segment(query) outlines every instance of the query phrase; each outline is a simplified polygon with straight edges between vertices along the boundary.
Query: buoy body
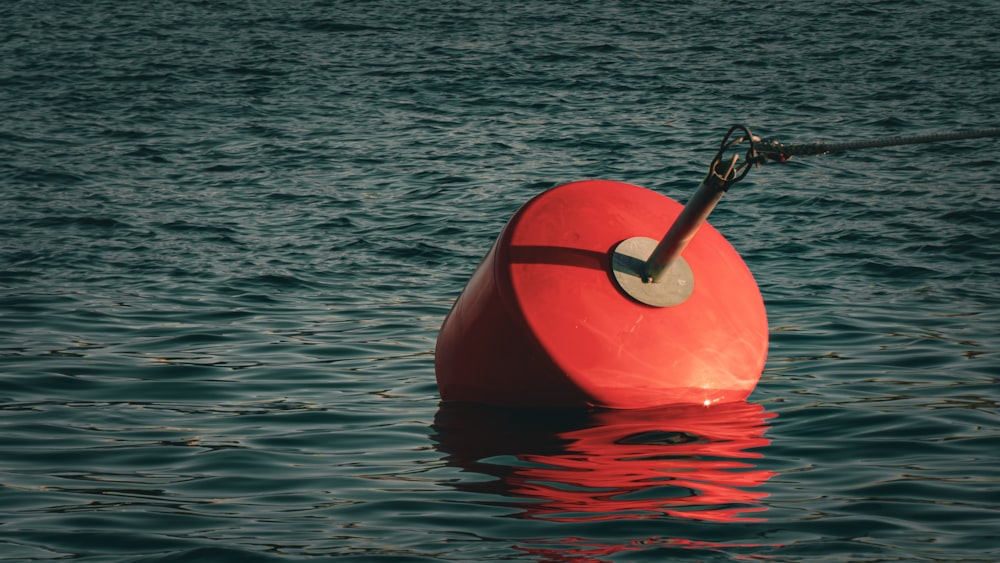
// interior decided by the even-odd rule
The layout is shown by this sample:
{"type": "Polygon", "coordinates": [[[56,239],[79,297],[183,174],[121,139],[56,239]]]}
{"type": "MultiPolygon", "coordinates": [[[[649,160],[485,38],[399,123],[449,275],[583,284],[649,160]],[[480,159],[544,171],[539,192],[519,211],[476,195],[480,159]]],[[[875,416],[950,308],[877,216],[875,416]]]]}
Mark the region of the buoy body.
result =
{"type": "Polygon", "coordinates": [[[611,264],[615,246],[632,237],[659,238],[684,208],[679,203],[645,188],[614,181],[590,180],[561,185],[535,197],[514,214],[458,299],[441,327],[436,349],[436,373],[441,399],[507,406],[591,406],[611,408],[639,408],[671,404],[711,404],[744,400],[757,384],[766,358],[768,330],[763,300],[750,271],[733,247],[709,223],[702,224],[682,254],[693,274],[694,289],[683,303],[663,308],[643,304],[625,294],[615,282],[611,264]]]}

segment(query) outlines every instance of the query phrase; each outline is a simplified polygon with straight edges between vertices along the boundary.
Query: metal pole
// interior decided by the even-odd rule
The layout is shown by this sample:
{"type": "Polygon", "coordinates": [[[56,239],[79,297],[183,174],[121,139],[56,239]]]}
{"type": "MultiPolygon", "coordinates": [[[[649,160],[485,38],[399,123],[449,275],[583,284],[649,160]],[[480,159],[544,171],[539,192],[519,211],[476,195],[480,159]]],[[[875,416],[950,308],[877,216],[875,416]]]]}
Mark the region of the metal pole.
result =
{"type": "Polygon", "coordinates": [[[717,168],[710,171],[661,241],[656,247],[645,263],[643,281],[647,283],[660,281],[681,254],[725,193],[731,184],[729,180],[738,157],[734,155],[730,163],[717,163],[717,168]],[[724,174],[719,171],[722,167],[726,169],[724,174]]]}

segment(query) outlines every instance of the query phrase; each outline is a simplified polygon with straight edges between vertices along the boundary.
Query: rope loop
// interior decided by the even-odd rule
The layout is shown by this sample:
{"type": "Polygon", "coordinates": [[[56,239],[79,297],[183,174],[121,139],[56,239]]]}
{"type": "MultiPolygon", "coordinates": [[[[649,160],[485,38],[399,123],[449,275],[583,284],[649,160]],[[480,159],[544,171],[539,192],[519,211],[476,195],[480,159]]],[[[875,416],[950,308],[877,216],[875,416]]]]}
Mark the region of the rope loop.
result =
{"type": "Polygon", "coordinates": [[[746,125],[732,125],[721,142],[720,148],[711,163],[707,181],[711,181],[720,190],[727,191],[732,185],[741,180],[747,175],[751,166],[757,164],[758,158],[755,143],[755,137],[746,125]],[[749,148],[746,153],[744,163],[737,165],[739,154],[734,154],[730,157],[726,156],[735,147],[748,141],[750,142],[749,148]],[[732,138],[736,132],[741,132],[742,136],[732,138]]]}

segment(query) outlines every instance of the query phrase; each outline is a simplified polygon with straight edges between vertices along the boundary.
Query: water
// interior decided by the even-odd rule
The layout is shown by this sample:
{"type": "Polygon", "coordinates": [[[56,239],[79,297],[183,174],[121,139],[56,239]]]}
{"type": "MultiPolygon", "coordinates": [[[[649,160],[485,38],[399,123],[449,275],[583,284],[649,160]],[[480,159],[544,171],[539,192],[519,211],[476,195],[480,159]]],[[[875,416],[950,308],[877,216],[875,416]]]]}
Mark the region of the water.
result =
{"type": "Polygon", "coordinates": [[[274,1],[138,3],[7,1],[0,8],[0,211],[0,559],[155,562],[348,560],[445,561],[845,561],[992,561],[998,559],[998,376],[1000,372],[1000,197],[996,140],[902,147],[794,160],[752,171],[711,217],[754,271],[767,304],[772,337],[767,368],[749,403],[714,410],[525,414],[440,404],[432,371],[437,327],[509,215],[539,191],[572,180],[603,177],[643,185],[683,202],[695,188],[728,125],[740,122],[785,142],[834,141],[996,125],[1000,101],[1000,6],[993,2],[556,2],[484,3],[274,1]]]}

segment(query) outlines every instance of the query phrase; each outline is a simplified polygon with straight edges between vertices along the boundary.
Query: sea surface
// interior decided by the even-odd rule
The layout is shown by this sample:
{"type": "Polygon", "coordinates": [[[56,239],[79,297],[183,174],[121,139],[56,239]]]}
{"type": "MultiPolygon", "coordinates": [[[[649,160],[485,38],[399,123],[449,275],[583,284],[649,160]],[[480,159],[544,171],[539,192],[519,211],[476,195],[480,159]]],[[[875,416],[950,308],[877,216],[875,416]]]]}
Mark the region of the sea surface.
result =
{"type": "Polygon", "coordinates": [[[748,402],[707,408],[532,413],[441,403],[434,378],[434,347],[441,321],[507,220],[529,198],[568,181],[599,177],[641,185],[683,202],[694,192],[729,125],[746,124],[758,135],[789,143],[877,138],[1000,126],[1000,4],[991,0],[704,1],[526,0],[515,2],[196,0],[157,2],[7,0],[0,13],[0,560],[109,562],[472,561],[596,562],[655,561],[998,561],[1000,550],[1000,139],[890,147],[794,159],[757,168],[731,190],[710,218],[752,269],[767,306],[771,339],[766,369],[748,402]]]}

